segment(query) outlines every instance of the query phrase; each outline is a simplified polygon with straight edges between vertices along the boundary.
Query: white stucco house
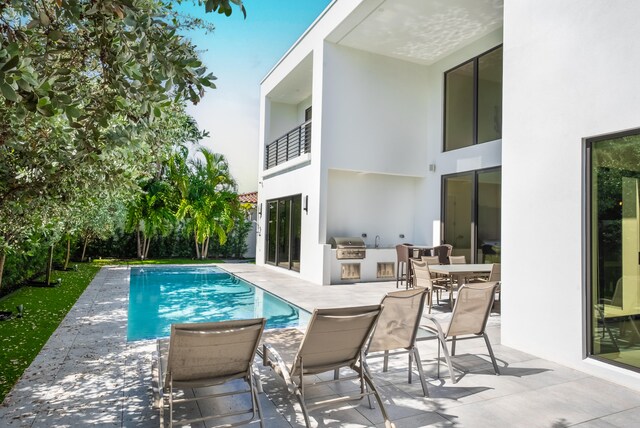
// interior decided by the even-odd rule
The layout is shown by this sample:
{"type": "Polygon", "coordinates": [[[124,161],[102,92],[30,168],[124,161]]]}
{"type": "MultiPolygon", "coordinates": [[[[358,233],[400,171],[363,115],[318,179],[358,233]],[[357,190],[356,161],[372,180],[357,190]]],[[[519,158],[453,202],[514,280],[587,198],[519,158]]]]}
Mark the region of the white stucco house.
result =
{"type": "Polygon", "coordinates": [[[637,35],[640,2],[626,0],[613,3],[602,0],[338,0],[334,0],[261,82],[257,264],[280,269],[305,280],[328,285],[356,279],[362,281],[387,279],[396,259],[394,245],[405,242],[421,245],[452,244],[455,254],[465,255],[469,262],[502,262],[502,344],[640,389],[640,201],[640,79],[640,39],[637,35]],[[329,244],[332,237],[361,237],[367,246],[366,257],[346,267],[329,244]]]}

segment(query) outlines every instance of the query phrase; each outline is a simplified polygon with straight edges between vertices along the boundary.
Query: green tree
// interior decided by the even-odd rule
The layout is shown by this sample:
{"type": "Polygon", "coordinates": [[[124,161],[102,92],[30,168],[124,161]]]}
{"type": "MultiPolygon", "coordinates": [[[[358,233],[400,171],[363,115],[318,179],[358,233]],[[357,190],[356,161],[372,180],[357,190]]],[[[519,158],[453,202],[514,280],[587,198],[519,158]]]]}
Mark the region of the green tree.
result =
{"type": "Polygon", "coordinates": [[[178,219],[185,221],[185,230],[193,236],[197,258],[206,258],[208,254],[209,243],[211,236],[215,234],[223,245],[226,241],[227,235],[232,228],[240,210],[240,205],[237,198],[236,184],[230,173],[228,164],[224,156],[213,152],[205,148],[200,148],[199,153],[204,159],[196,158],[190,161],[188,167],[184,154],[175,157],[173,161],[172,177],[177,184],[181,197],[177,212],[178,219]]]}
{"type": "MultiPolygon", "coordinates": [[[[22,249],[21,243],[38,238],[45,245],[55,244],[67,230],[76,229],[72,206],[85,206],[98,195],[133,194],[139,181],[150,175],[148,165],[175,143],[168,138],[157,138],[174,124],[159,128],[158,123],[172,118],[176,108],[182,109],[185,101],[197,103],[207,87],[214,87],[212,76],[198,58],[195,47],[177,33],[179,25],[202,25],[202,20],[181,18],[172,11],[171,2],[162,0],[41,0],[0,2],[0,121],[4,124],[0,129],[0,286],[6,254],[22,249]]],[[[209,11],[230,14],[233,6],[226,0],[198,0],[209,11]]],[[[230,0],[235,4],[244,11],[241,1],[230,0]]]]}

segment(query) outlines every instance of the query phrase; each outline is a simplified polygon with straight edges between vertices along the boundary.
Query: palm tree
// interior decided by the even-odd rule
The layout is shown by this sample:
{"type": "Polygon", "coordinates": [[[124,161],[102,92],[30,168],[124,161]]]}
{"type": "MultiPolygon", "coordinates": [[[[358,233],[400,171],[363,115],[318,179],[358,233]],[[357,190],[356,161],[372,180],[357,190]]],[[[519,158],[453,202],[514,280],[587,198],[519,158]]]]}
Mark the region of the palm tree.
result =
{"type": "Polygon", "coordinates": [[[137,237],[137,254],[138,258],[148,258],[149,249],[152,238],[157,235],[166,236],[171,230],[175,222],[174,207],[175,209],[175,193],[172,186],[169,182],[162,179],[154,179],[141,186],[144,193],[141,193],[136,202],[130,206],[128,214],[127,225],[129,230],[135,230],[137,237]]]}
{"type": "Polygon", "coordinates": [[[234,226],[234,219],[238,214],[240,207],[237,199],[236,184],[230,173],[228,164],[224,156],[213,152],[205,148],[199,148],[203,159],[197,158],[192,160],[187,164],[185,153],[177,153],[171,164],[171,173],[175,183],[181,194],[181,198],[176,215],[178,219],[184,220],[188,232],[193,235],[196,248],[196,254],[198,258],[206,258],[208,254],[209,243],[211,236],[216,235],[222,245],[226,242],[227,234],[234,226]]]}

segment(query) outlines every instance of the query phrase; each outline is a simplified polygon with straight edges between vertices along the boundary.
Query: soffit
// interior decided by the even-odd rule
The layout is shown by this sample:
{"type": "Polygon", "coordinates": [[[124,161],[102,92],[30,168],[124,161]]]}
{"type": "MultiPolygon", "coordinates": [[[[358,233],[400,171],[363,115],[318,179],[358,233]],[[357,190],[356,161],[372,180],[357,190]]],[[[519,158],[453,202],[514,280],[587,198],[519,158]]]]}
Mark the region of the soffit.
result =
{"type": "Polygon", "coordinates": [[[341,45],[374,53],[426,65],[432,64],[468,44],[502,27],[503,19],[503,0],[373,0],[363,2],[360,10],[353,11],[352,17],[358,17],[359,23],[354,23],[352,19],[343,20],[343,25],[338,27],[328,39],[341,45]]]}
{"type": "Polygon", "coordinates": [[[292,104],[296,105],[311,96],[312,92],[312,81],[313,61],[311,53],[303,60],[276,85],[266,96],[273,102],[292,104]]]}

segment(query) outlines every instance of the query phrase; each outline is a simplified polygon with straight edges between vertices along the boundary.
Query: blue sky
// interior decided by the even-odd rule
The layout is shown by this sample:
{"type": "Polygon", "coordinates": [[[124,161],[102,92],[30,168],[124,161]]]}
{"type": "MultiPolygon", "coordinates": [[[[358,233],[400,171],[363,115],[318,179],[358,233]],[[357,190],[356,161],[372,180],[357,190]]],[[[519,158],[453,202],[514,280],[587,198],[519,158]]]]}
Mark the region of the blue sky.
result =
{"type": "Polygon", "coordinates": [[[184,6],[180,9],[204,18],[216,26],[215,32],[207,34],[203,31],[191,31],[186,34],[201,51],[201,57],[209,69],[218,78],[216,82],[217,89],[208,91],[201,103],[189,107],[188,111],[197,121],[201,129],[209,131],[210,137],[202,143],[227,157],[232,173],[238,182],[240,192],[257,191],[257,165],[259,117],[259,82],[332,0],[243,0],[247,14],[246,21],[237,7],[229,18],[218,14],[204,14],[204,7],[184,6]]]}

